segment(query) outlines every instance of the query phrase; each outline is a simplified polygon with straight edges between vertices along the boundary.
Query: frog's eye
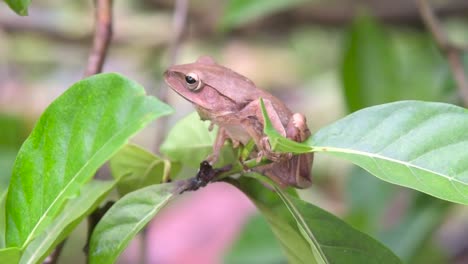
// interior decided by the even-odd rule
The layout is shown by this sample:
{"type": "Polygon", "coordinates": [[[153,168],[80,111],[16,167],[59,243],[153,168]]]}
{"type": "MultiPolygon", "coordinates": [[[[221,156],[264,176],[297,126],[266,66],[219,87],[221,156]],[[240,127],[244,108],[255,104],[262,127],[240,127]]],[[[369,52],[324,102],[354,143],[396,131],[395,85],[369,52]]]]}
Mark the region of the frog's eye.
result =
{"type": "Polygon", "coordinates": [[[202,87],[202,83],[197,74],[195,73],[188,73],[185,77],[185,79],[187,86],[190,90],[195,91],[201,88],[202,87]]]}

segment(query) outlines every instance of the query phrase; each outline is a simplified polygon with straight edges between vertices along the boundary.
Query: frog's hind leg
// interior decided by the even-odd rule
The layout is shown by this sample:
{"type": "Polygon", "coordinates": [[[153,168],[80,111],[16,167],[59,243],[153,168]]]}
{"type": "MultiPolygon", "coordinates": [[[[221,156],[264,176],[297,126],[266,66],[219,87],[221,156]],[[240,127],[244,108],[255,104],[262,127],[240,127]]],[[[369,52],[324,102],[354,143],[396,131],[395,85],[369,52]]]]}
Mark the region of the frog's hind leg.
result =
{"type": "MultiPolygon", "coordinates": [[[[274,161],[278,161],[284,159],[285,155],[273,152],[267,137],[263,134],[263,124],[264,124],[262,112],[261,111],[260,100],[256,100],[249,103],[241,112],[241,122],[242,126],[254,141],[258,149],[258,160],[261,160],[262,157],[265,157],[270,160],[274,161]]],[[[281,134],[282,136],[286,136],[286,130],[281,121],[281,119],[270,100],[266,99],[263,99],[265,108],[273,126],[277,132],[281,134]]]]}
{"type": "MultiPolygon", "coordinates": [[[[300,188],[308,188],[311,184],[311,169],[313,161],[313,153],[307,153],[293,156],[289,163],[290,171],[296,175],[296,186],[300,188]]],[[[311,133],[307,126],[305,117],[302,114],[296,113],[292,115],[292,116],[286,128],[286,133],[288,138],[295,141],[300,142],[304,142],[309,136],[310,138],[311,133]]]]}
{"type": "MultiPolygon", "coordinates": [[[[295,155],[285,160],[280,160],[271,164],[258,168],[257,171],[269,177],[283,187],[290,186],[298,188],[306,188],[311,186],[311,170],[313,159],[313,153],[304,153],[306,154],[295,155]]],[[[295,113],[297,114],[293,114],[286,128],[286,137],[297,142],[302,142],[308,138],[311,134],[307,126],[305,117],[301,114],[295,113]]]]}

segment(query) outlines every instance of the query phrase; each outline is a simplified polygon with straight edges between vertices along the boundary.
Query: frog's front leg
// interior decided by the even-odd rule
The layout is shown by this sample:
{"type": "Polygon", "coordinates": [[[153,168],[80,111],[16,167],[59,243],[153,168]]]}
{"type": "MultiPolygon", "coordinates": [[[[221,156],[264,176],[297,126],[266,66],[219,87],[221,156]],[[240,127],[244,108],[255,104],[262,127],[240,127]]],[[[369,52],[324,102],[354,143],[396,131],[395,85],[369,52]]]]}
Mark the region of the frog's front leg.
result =
{"type": "Polygon", "coordinates": [[[226,129],[222,127],[220,127],[217,133],[215,141],[213,145],[213,151],[206,159],[210,164],[211,165],[215,164],[218,160],[221,150],[224,145],[225,141],[229,138],[226,129]]]}

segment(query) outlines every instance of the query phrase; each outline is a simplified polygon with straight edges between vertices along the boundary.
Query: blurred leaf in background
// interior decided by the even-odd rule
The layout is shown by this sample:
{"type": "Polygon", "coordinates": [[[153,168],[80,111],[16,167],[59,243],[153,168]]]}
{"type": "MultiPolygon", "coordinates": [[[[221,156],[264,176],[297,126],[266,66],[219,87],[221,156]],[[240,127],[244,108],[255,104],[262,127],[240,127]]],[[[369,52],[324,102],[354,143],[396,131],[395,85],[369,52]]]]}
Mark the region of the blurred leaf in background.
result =
{"type": "MultiPolygon", "coordinates": [[[[232,28],[239,26],[245,25],[255,20],[272,14],[280,11],[295,7],[310,1],[311,0],[258,0],[254,1],[248,0],[230,0],[227,7],[224,12],[220,26],[222,30],[226,31],[232,28]]],[[[314,0],[318,2],[321,0],[314,0]]]]}
{"type": "Polygon", "coordinates": [[[389,42],[390,38],[380,25],[379,25],[371,18],[367,16],[361,16],[356,19],[349,30],[344,46],[344,53],[341,72],[344,92],[349,111],[353,112],[367,106],[373,105],[377,103],[382,103],[394,101],[399,94],[401,89],[400,78],[398,75],[398,62],[393,49],[389,42]]]}
{"type": "Polygon", "coordinates": [[[365,107],[400,100],[408,100],[447,101],[445,94],[447,89],[447,79],[450,75],[448,67],[432,42],[430,35],[413,31],[392,31],[388,28],[384,27],[371,17],[365,15],[356,18],[349,30],[345,39],[341,69],[341,76],[345,99],[349,111],[353,112],[365,107]]]}
{"type": "MultiPolygon", "coordinates": [[[[390,247],[398,256],[408,263],[418,263],[414,261],[422,255],[428,254],[427,247],[436,247],[433,243],[431,237],[432,235],[446,217],[446,214],[450,208],[451,203],[431,197],[425,194],[418,192],[409,192],[410,195],[409,204],[403,215],[399,220],[397,224],[386,230],[380,230],[376,237],[386,245],[390,247]]],[[[392,216],[387,212],[388,217],[392,216]]],[[[450,261],[447,258],[444,262],[450,261]]],[[[422,264],[427,262],[418,262],[422,264]]]]}
{"type": "Polygon", "coordinates": [[[358,229],[369,234],[375,234],[383,227],[381,222],[383,219],[388,205],[395,195],[395,189],[398,189],[399,187],[386,183],[372,175],[360,167],[354,166],[348,176],[345,192],[345,199],[348,205],[348,213],[345,218],[345,219],[358,229]]]}
{"type": "Polygon", "coordinates": [[[6,193],[12,171],[14,160],[15,162],[16,155],[22,143],[26,138],[29,131],[25,121],[19,117],[0,113],[0,248],[4,246],[5,211],[5,201],[6,193]]]}
{"type": "MultiPolygon", "coordinates": [[[[425,194],[385,183],[358,166],[353,168],[347,180],[346,193],[349,208],[345,220],[360,230],[371,235],[386,245],[406,263],[426,263],[427,258],[420,259],[423,262],[415,262],[415,258],[420,258],[427,253],[426,248],[431,247],[436,251],[432,241],[431,236],[444,219],[451,203],[434,198],[425,194]]],[[[444,257],[439,254],[439,259],[444,257]]]]}
{"type": "Polygon", "coordinates": [[[29,130],[24,120],[17,116],[9,115],[0,113],[0,182],[0,198],[6,190],[11,176],[14,161],[17,153],[22,143],[26,138],[29,132],[29,130]]]}

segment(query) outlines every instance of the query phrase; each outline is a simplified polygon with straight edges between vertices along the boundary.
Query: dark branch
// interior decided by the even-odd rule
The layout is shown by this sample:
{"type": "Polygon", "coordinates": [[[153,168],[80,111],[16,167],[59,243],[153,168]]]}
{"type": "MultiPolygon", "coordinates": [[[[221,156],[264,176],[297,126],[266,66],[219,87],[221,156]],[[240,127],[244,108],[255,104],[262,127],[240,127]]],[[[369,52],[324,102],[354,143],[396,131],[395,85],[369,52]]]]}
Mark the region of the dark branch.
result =
{"type": "Polygon", "coordinates": [[[57,245],[53,252],[43,261],[43,264],[54,264],[58,263],[58,258],[60,255],[66,242],[66,238],[65,240],[61,242],[61,243],[57,245]]]}
{"type": "Polygon", "coordinates": [[[170,52],[170,57],[169,64],[172,65],[176,63],[178,52],[180,47],[180,43],[183,35],[185,31],[188,11],[188,0],[175,0],[175,8],[173,16],[173,36],[172,41],[169,48],[170,52]]]}

